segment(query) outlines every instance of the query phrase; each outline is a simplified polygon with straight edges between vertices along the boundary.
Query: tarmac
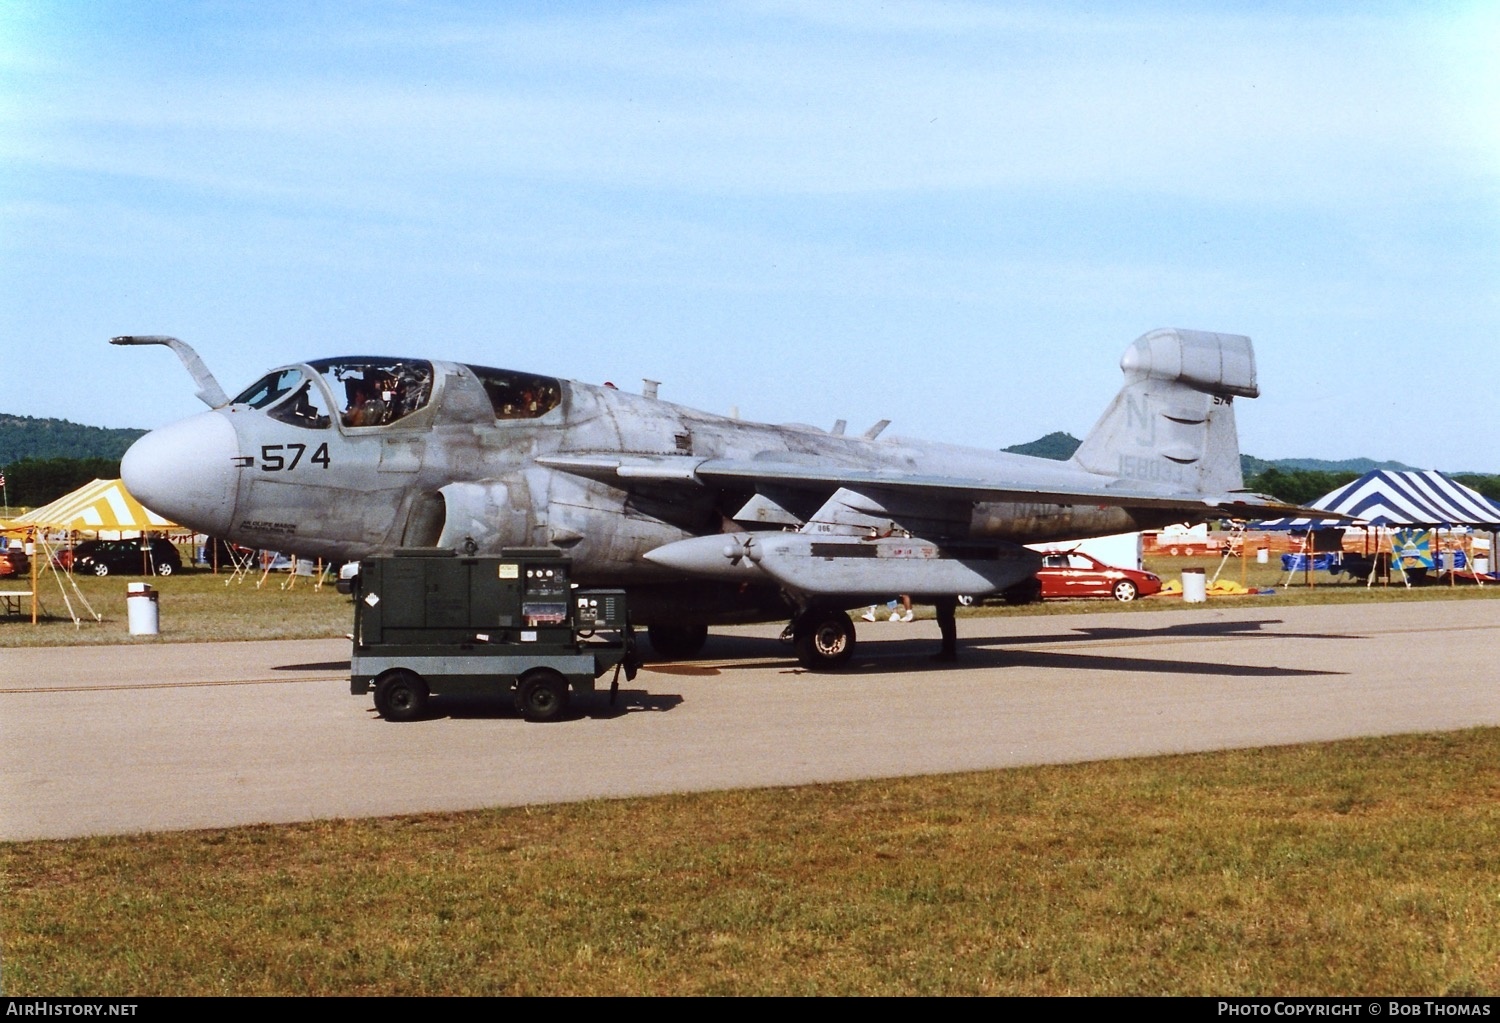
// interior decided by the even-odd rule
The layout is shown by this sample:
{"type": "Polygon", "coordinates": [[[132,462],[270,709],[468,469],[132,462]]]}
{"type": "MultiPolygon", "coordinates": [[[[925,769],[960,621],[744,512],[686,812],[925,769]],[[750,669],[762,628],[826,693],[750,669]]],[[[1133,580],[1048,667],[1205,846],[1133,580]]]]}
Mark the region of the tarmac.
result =
{"type": "Polygon", "coordinates": [[[1490,646],[1500,603],[1486,600],[1279,607],[1247,598],[1170,611],[960,619],[960,663],[934,663],[935,622],[861,624],[853,663],[837,674],[804,673],[772,625],[715,630],[701,660],[646,666],[612,706],[606,690],[576,701],[570,718],[553,724],[524,723],[504,701],[434,701],[433,717],[405,725],[380,720],[369,697],[349,694],[347,640],[182,644],[145,640],[127,647],[11,648],[0,652],[0,840],[24,840],[370,816],[928,774],[1274,745],[1500,725],[1500,698],[1490,646]]]}

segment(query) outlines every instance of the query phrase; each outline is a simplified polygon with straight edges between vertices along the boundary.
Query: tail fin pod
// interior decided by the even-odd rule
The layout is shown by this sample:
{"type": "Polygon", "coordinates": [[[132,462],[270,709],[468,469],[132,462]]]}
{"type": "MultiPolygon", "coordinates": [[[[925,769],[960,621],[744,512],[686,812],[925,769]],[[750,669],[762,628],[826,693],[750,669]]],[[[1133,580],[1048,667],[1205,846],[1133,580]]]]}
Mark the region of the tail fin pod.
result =
{"type": "Polygon", "coordinates": [[[1126,383],[1075,453],[1073,462],[1091,472],[1163,484],[1177,491],[1219,493],[1243,488],[1232,399],[1258,396],[1253,348],[1247,336],[1178,329],[1157,329],[1137,339],[1120,360],[1126,383]]]}

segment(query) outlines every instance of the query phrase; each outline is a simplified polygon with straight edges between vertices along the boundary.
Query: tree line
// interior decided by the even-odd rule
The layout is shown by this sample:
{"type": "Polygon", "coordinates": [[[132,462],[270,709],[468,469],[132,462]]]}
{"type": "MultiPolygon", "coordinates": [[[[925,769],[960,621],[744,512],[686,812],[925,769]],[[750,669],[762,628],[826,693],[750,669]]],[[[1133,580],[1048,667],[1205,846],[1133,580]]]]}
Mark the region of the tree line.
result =
{"type": "Polygon", "coordinates": [[[40,507],[96,479],[115,479],[119,477],[120,460],[97,457],[81,458],[24,458],[13,461],[0,471],[5,481],[4,491],[6,503],[11,507],[40,507]]]}
{"type": "MultiPolygon", "coordinates": [[[[1246,475],[1244,479],[1246,488],[1257,493],[1267,494],[1285,502],[1305,506],[1327,494],[1359,478],[1363,473],[1344,471],[1330,471],[1299,469],[1282,469],[1273,467],[1260,472],[1246,475]]],[[[1500,499],[1500,476],[1483,474],[1458,474],[1450,477],[1490,499],[1500,499]]]]}

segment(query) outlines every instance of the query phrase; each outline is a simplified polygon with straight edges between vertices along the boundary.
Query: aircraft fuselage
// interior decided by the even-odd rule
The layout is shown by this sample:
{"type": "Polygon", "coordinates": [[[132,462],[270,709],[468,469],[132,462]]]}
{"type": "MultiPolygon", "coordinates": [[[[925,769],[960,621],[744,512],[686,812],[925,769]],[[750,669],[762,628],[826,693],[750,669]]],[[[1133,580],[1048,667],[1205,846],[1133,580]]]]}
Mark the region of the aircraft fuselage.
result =
{"type": "MultiPolygon", "coordinates": [[[[556,545],[573,553],[578,581],[592,585],[666,581],[675,575],[642,559],[645,552],[684,538],[739,529],[730,519],[754,494],[634,481],[629,489],[543,464],[548,457],[606,455],[658,456],[665,462],[728,458],[882,470],[1055,480],[1058,486],[1097,477],[1062,462],[911,440],[846,436],[804,426],[774,426],[718,416],[607,387],[428,360],[356,358],[289,367],[257,394],[255,385],[226,405],[153,432],[132,447],[122,467],[128,487],[149,506],[195,529],[243,544],[332,559],[354,559],[398,547],[466,544],[484,554],[509,546],[556,545]],[[426,395],[405,413],[387,419],[350,412],[358,397],[336,392],[392,368],[425,378],[426,395]],[[543,403],[501,404],[492,382],[510,377],[548,392],[543,403]],[[295,410],[299,387],[307,400],[295,410]]],[[[969,512],[969,537],[1028,542],[1141,529],[1141,514],[1098,505],[978,503],[969,512]]]]}

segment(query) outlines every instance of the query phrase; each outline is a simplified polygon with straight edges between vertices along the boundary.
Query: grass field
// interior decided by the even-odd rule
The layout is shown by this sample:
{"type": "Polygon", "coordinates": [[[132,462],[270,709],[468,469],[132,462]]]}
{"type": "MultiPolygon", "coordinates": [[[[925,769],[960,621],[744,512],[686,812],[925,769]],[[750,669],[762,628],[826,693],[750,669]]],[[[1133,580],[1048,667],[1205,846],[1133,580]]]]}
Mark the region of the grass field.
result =
{"type": "MultiPolygon", "coordinates": [[[[125,596],[127,582],[143,580],[112,576],[104,578],[43,575],[38,588],[47,615],[34,627],[27,617],[0,618],[0,647],[338,637],[352,629],[350,598],[337,593],[331,582],[315,591],[311,580],[273,572],[259,587],[260,575],[233,582],[207,571],[186,570],[169,577],[146,580],[159,592],[160,636],[130,637],[125,596]],[[69,603],[83,620],[76,626],[68,613],[69,603]],[[103,616],[96,621],[88,608],[103,616]]],[[[1276,591],[1264,596],[1210,597],[1210,604],[1254,602],[1257,606],[1317,603],[1375,603],[1389,601],[1500,598],[1500,585],[1478,588],[1471,584],[1453,587],[1435,583],[1411,590],[1402,585],[1372,587],[1347,580],[1335,583],[1326,572],[1316,575],[1316,586],[1307,586],[1300,575],[1292,586],[1284,586],[1285,574],[1272,567],[1233,561],[1222,567],[1222,578],[1276,591]]],[[[1146,612],[1184,606],[1180,598],[1157,596],[1124,605],[1111,601],[1052,601],[1015,608],[996,605],[960,610],[963,615],[1079,614],[1101,610],[1146,612]]],[[[1210,578],[1220,567],[1219,559],[1149,558],[1146,566],[1166,579],[1178,579],[1184,568],[1205,568],[1210,578]]],[[[930,610],[918,608],[918,615],[930,617],[930,610]]],[[[19,586],[10,580],[0,590],[19,586]]]]}
{"type": "MultiPolygon", "coordinates": [[[[188,569],[164,578],[72,576],[66,573],[46,573],[40,578],[37,591],[45,608],[45,617],[33,627],[29,615],[0,619],[0,647],[307,638],[342,636],[351,630],[353,616],[349,597],[339,594],[330,581],[315,590],[312,579],[274,572],[258,587],[259,574],[236,582],[226,575],[188,569]],[[130,637],[128,629],[126,584],[147,581],[159,594],[160,635],[156,637],[130,637]],[[69,614],[70,607],[82,621],[76,625],[69,614]],[[96,621],[90,609],[103,617],[96,621]]],[[[19,588],[13,579],[0,589],[19,588]]]]}
{"type": "Polygon", "coordinates": [[[5,995],[413,994],[881,994],[1496,995],[1500,984],[1500,729],[939,777],[383,819],[0,846],[6,901],[3,982],[5,995]]]}

